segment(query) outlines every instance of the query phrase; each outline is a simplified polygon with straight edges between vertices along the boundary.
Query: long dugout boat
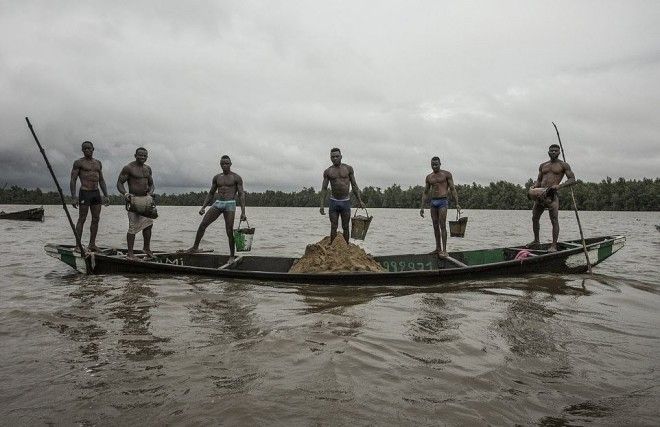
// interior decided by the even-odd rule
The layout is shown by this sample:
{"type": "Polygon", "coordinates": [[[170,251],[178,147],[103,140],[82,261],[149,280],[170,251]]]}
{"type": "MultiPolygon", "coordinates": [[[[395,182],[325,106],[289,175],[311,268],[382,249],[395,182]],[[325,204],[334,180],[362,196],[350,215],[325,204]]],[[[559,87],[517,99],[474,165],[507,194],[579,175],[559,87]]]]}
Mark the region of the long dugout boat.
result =
{"type": "Polygon", "coordinates": [[[0,212],[0,219],[14,220],[33,221],[44,221],[44,211],[43,206],[39,208],[33,208],[21,211],[5,213],[4,211],[0,212]]]}
{"type": "MultiPolygon", "coordinates": [[[[89,263],[70,245],[46,244],[45,252],[84,274],[144,274],[167,275],[195,275],[216,277],[226,279],[244,279],[262,281],[335,285],[434,285],[449,279],[496,276],[512,276],[533,273],[582,273],[588,270],[581,240],[558,242],[558,252],[548,252],[549,244],[536,245],[532,250],[521,246],[451,252],[449,259],[430,254],[410,254],[378,256],[373,258],[387,271],[381,272],[351,272],[289,273],[290,268],[299,258],[263,256],[240,256],[230,263],[229,256],[209,253],[154,253],[154,259],[147,259],[140,251],[135,252],[141,259],[133,260],[126,258],[124,250],[106,248],[87,255],[89,263]]],[[[622,248],[625,243],[625,236],[605,236],[585,239],[592,266],[600,263],[622,248]]]]}

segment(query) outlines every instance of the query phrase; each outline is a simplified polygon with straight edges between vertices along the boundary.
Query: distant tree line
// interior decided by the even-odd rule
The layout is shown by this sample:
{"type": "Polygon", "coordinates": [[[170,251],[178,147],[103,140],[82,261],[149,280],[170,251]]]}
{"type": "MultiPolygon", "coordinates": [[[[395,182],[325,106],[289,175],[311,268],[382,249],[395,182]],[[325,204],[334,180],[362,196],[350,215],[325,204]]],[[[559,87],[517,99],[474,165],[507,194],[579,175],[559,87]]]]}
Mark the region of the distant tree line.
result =
{"type": "MultiPolygon", "coordinates": [[[[635,180],[626,180],[622,177],[615,181],[608,177],[598,183],[587,183],[580,181],[572,187],[579,210],[629,211],[660,211],[660,178],[635,180]]],[[[467,209],[503,209],[526,210],[532,208],[532,203],[526,196],[527,190],[534,182],[530,179],[524,186],[503,181],[493,182],[485,186],[476,183],[456,185],[461,207],[467,209]]],[[[424,188],[420,185],[403,189],[398,183],[384,189],[371,186],[362,188],[362,197],[367,207],[388,208],[418,208],[424,188]]],[[[294,207],[318,207],[320,194],[312,187],[293,192],[271,191],[246,193],[246,205],[251,206],[294,207]]],[[[16,186],[0,190],[0,204],[31,204],[44,205],[61,203],[57,192],[43,192],[39,189],[26,189],[16,186]]],[[[178,194],[164,194],[156,195],[157,204],[164,206],[201,206],[208,192],[206,191],[178,194]]],[[[573,209],[569,189],[563,189],[560,196],[560,209],[573,209]]],[[[116,195],[110,195],[110,204],[124,204],[123,197],[116,195]]],[[[450,208],[455,204],[451,199],[450,208]]]]}

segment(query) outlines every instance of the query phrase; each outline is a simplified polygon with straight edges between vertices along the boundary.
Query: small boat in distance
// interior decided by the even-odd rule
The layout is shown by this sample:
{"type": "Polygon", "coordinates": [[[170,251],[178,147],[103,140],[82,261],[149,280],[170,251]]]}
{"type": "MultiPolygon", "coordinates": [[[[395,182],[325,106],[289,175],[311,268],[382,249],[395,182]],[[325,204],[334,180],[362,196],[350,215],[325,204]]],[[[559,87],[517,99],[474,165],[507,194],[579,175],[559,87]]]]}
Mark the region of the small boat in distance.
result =
{"type": "Polygon", "coordinates": [[[38,208],[33,208],[21,211],[7,213],[3,211],[0,212],[0,219],[16,220],[29,221],[44,221],[44,210],[42,206],[38,208]]]}
{"type": "MultiPolygon", "coordinates": [[[[135,251],[141,259],[127,259],[124,250],[107,248],[83,257],[70,245],[46,244],[45,249],[46,253],[85,274],[143,274],[166,275],[198,275],[216,277],[223,279],[245,279],[259,281],[336,285],[365,285],[380,286],[395,285],[430,286],[454,279],[499,276],[512,276],[533,273],[582,273],[587,271],[587,264],[581,239],[569,241],[559,242],[557,251],[548,251],[549,244],[542,244],[530,249],[522,245],[499,248],[450,252],[448,258],[441,258],[433,254],[410,254],[377,256],[373,258],[384,268],[384,272],[361,272],[290,273],[290,269],[299,258],[262,256],[240,256],[231,261],[229,256],[209,253],[190,253],[168,252],[154,253],[154,258],[146,259],[145,254],[135,251]]],[[[595,266],[622,248],[625,243],[625,236],[605,236],[585,239],[591,265],[595,266]]]]}

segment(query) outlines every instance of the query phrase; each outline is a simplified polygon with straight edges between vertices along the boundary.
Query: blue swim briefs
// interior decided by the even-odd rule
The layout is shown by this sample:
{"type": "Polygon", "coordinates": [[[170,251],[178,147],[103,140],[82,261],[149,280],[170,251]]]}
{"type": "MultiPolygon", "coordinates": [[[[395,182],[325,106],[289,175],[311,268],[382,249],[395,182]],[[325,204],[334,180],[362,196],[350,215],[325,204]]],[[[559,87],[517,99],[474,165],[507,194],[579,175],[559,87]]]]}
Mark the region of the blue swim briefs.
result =
{"type": "Polygon", "coordinates": [[[448,201],[447,197],[443,197],[439,198],[432,198],[431,202],[431,206],[439,209],[448,207],[448,201]]]}
{"type": "Polygon", "coordinates": [[[221,211],[235,211],[236,209],[236,201],[233,199],[229,200],[217,200],[213,203],[212,207],[213,207],[221,211]]]}
{"type": "Polygon", "coordinates": [[[330,198],[329,203],[329,210],[331,211],[335,211],[340,213],[346,211],[351,212],[351,205],[350,198],[342,200],[338,200],[336,199],[330,198]]]}

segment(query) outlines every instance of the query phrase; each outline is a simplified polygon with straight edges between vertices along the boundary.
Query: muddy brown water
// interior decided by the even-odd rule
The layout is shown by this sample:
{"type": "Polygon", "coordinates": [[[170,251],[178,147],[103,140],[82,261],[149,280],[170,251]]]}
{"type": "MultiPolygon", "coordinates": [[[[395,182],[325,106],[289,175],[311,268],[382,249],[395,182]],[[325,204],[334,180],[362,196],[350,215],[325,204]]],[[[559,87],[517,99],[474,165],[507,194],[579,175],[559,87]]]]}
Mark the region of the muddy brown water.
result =
{"type": "MultiPolygon", "coordinates": [[[[660,253],[659,212],[582,212],[581,219],[587,235],[625,234],[627,246],[594,270],[594,275],[542,275],[474,281],[464,280],[431,288],[361,287],[283,285],[182,276],[83,276],[43,252],[44,243],[71,241],[70,232],[61,207],[47,205],[45,223],[0,222],[0,418],[4,425],[76,424],[85,425],[131,424],[328,425],[482,425],[486,424],[565,425],[657,425],[659,420],[658,364],[660,351],[660,253]]],[[[328,231],[328,219],[313,208],[248,208],[250,223],[256,230],[252,253],[301,257],[307,243],[318,241],[328,231]]],[[[372,209],[374,218],[363,246],[372,255],[429,251],[434,247],[429,218],[421,219],[417,210],[372,209]]],[[[467,211],[469,222],[465,239],[450,238],[449,250],[491,247],[530,241],[531,211],[467,211]]],[[[196,207],[160,207],[154,231],[154,250],[190,247],[200,218],[196,207]]],[[[122,247],[127,223],[125,212],[118,206],[103,210],[98,244],[122,247]]],[[[225,253],[224,227],[217,223],[209,228],[201,246],[225,253]]],[[[561,239],[579,236],[572,211],[561,211],[561,239]]],[[[549,239],[549,220],[542,217],[542,240],[549,239]]]]}

